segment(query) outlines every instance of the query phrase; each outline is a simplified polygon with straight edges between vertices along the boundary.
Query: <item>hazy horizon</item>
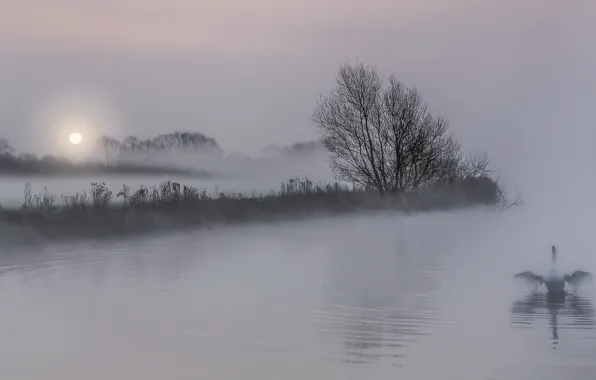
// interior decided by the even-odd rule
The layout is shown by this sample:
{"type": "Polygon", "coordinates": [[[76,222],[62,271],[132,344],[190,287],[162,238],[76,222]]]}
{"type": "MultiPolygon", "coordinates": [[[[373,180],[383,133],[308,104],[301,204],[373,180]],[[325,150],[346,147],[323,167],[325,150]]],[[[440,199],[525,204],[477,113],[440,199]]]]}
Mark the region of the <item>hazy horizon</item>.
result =
{"type": "Polygon", "coordinates": [[[353,1],[276,3],[262,0],[250,5],[231,3],[200,5],[188,0],[177,0],[166,5],[156,1],[57,1],[52,3],[8,0],[0,17],[0,43],[3,66],[0,70],[0,135],[9,139],[17,150],[39,154],[60,150],[66,140],[51,122],[73,113],[83,113],[93,121],[95,135],[108,134],[120,139],[128,135],[147,137],[176,130],[197,131],[216,139],[224,151],[256,154],[269,144],[284,145],[316,138],[316,129],[309,119],[320,93],[331,91],[339,64],[354,59],[376,66],[385,77],[392,73],[409,86],[416,86],[435,112],[445,116],[465,151],[486,151],[504,184],[512,191],[521,190],[526,200],[557,225],[557,218],[579,212],[588,215],[592,177],[586,174],[593,168],[596,132],[591,125],[591,102],[596,98],[595,49],[588,38],[595,32],[590,16],[596,4],[586,1],[564,4],[554,1],[531,0],[521,4],[510,0],[496,4],[466,0],[446,3],[436,0],[397,3],[379,0],[363,4],[353,1]]]}
{"type": "MultiPolygon", "coordinates": [[[[416,212],[417,202],[403,204],[408,213],[365,213],[269,223],[252,223],[248,216],[287,209],[289,219],[296,219],[301,198],[272,198],[270,203],[247,201],[254,209],[221,199],[180,204],[178,194],[109,214],[107,206],[64,213],[6,213],[5,241],[0,258],[0,293],[6,330],[0,346],[0,366],[8,378],[165,378],[194,379],[199,372],[213,378],[348,378],[404,376],[420,379],[446,377],[462,379],[495,378],[593,378],[595,285],[555,305],[514,285],[513,274],[528,270],[543,274],[550,261],[550,246],[558,246],[560,271],[595,270],[593,233],[596,148],[592,112],[596,91],[595,1],[580,0],[567,4],[553,0],[502,1],[370,0],[199,2],[188,0],[3,0],[0,21],[0,137],[7,138],[18,152],[71,156],[86,153],[87,142],[105,134],[121,140],[130,134],[143,139],[174,131],[198,132],[215,139],[226,154],[238,153],[211,164],[193,154],[166,157],[176,164],[220,168],[226,177],[180,182],[211,191],[263,192],[298,174],[321,180],[332,175],[323,150],[301,155],[274,155],[278,147],[318,138],[310,118],[319,96],[332,90],[339,65],[359,60],[418,89],[434,113],[445,117],[465,153],[487,152],[499,181],[511,196],[521,190],[525,204],[505,210],[482,207],[458,211],[416,212]],[[76,115],[88,118],[80,145],[69,145],[68,136],[74,127],[61,120],[76,115]],[[246,224],[225,226],[206,222],[246,210],[246,224]],[[124,236],[139,226],[153,223],[167,235],[124,236]],[[187,227],[189,220],[205,221],[198,230],[171,232],[168,220],[179,220],[187,227]],[[76,231],[116,232],[96,240],[77,240],[76,231]],[[40,226],[70,239],[49,241],[30,226],[40,226]],[[244,155],[257,156],[266,148],[267,159],[243,160],[244,155]],[[39,246],[9,245],[11,238],[39,246]]],[[[89,191],[89,182],[103,182],[116,193],[124,184],[134,189],[176,176],[105,176],[37,176],[24,194],[25,177],[1,178],[0,205],[17,208],[45,187],[57,196],[89,191]]],[[[162,156],[136,158],[145,163],[162,160],[162,156]]],[[[323,210],[331,203],[316,195],[323,210]]]]}
{"type": "Polygon", "coordinates": [[[596,135],[585,127],[596,76],[590,70],[595,62],[595,49],[588,44],[595,27],[589,25],[589,14],[596,6],[586,1],[563,5],[554,1],[503,2],[495,4],[461,1],[446,4],[436,1],[394,3],[378,0],[366,4],[333,1],[279,4],[263,0],[246,6],[239,3],[198,4],[185,0],[164,4],[154,1],[60,1],[52,2],[8,0],[0,17],[0,44],[3,67],[0,71],[1,132],[20,150],[36,153],[57,150],[50,116],[85,112],[98,126],[96,131],[120,138],[130,134],[143,137],[177,129],[195,131],[214,137],[226,152],[256,153],[269,143],[284,144],[316,138],[316,131],[309,119],[318,96],[331,90],[338,66],[347,60],[360,60],[378,67],[384,75],[394,74],[407,84],[418,87],[435,112],[445,115],[462,144],[470,150],[486,150],[500,170],[512,172],[515,163],[530,159],[548,159],[549,155],[541,152],[560,146],[565,150],[596,135]],[[524,149],[530,143],[543,149],[524,149]]]}

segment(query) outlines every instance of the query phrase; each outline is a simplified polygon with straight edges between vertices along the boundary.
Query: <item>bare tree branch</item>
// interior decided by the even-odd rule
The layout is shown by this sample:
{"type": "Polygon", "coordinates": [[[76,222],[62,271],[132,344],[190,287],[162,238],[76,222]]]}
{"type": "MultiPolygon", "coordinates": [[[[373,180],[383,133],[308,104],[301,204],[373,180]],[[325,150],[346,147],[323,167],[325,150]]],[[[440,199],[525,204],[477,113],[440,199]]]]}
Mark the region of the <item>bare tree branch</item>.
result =
{"type": "Polygon", "coordinates": [[[388,86],[384,86],[375,68],[360,63],[354,64],[347,63],[341,66],[338,72],[335,89],[326,96],[321,96],[313,112],[311,119],[318,127],[322,135],[321,143],[330,153],[330,163],[338,179],[347,181],[369,188],[375,188],[381,195],[396,194],[423,188],[458,184],[487,202],[502,197],[498,183],[493,179],[487,154],[468,155],[463,153],[461,147],[449,131],[449,123],[442,117],[433,115],[415,88],[408,88],[393,76],[389,77],[388,86]]]}

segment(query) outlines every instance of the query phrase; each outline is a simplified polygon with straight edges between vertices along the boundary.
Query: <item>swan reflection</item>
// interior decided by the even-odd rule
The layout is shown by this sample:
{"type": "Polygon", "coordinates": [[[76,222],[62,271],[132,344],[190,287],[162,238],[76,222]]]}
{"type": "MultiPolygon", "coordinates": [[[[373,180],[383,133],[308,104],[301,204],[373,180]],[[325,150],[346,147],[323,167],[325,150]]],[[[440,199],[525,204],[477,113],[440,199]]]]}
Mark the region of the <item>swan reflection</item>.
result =
{"type": "Polygon", "coordinates": [[[559,329],[592,329],[594,325],[594,312],[592,302],[586,298],[573,294],[559,294],[552,295],[541,293],[535,293],[513,303],[511,310],[512,316],[512,324],[517,327],[526,328],[530,328],[537,319],[548,319],[552,335],[553,349],[555,349],[560,337],[559,334],[559,329]]]}

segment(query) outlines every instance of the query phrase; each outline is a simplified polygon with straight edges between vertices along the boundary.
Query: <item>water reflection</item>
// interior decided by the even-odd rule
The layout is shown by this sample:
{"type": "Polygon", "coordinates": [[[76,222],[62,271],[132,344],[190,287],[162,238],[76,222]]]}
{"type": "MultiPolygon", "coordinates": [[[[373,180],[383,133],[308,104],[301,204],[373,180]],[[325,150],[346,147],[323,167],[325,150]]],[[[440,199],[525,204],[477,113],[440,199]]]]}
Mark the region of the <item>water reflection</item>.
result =
{"type": "Polygon", "coordinates": [[[321,304],[314,311],[314,322],[324,341],[329,342],[332,353],[331,360],[348,363],[367,364],[381,360],[386,361],[390,365],[402,367],[409,344],[417,341],[423,336],[434,333],[433,328],[444,323],[440,310],[437,294],[444,280],[445,272],[423,270],[392,246],[384,247],[375,251],[374,259],[369,255],[363,255],[367,247],[360,247],[358,242],[350,241],[350,244],[337,245],[326,266],[321,297],[321,304]]]}
{"type": "Polygon", "coordinates": [[[512,316],[512,323],[515,327],[530,328],[536,319],[547,319],[552,333],[551,338],[555,350],[560,338],[559,329],[572,329],[576,330],[585,329],[593,329],[594,323],[594,313],[593,306],[590,300],[581,296],[572,294],[560,295],[551,295],[540,293],[535,293],[513,303],[511,310],[512,316]]]}
{"type": "Polygon", "coordinates": [[[438,323],[438,319],[433,311],[433,307],[429,304],[410,308],[360,308],[335,305],[328,305],[325,309],[316,311],[316,321],[319,331],[332,338],[335,344],[339,343],[342,348],[338,350],[339,356],[332,359],[345,362],[364,364],[384,358],[392,360],[395,366],[403,365],[397,360],[405,357],[404,350],[408,343],[416,342],[419,337],[430,334],[430,327],[438,323]]]}

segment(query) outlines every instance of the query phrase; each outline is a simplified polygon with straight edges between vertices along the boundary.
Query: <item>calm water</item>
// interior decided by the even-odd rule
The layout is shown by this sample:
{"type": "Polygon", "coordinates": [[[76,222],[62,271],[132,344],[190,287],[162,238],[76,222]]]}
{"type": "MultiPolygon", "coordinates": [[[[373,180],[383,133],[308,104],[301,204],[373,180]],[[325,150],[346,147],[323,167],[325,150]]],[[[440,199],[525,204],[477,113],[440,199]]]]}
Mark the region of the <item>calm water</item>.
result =
{"type": "Polygon", "coordinates": [[[495,237],[495,228],[510,225],[505,216],[479,212],[408,217],[370,217],[219,229],[169,236],[165,238],[48,245],[27,251],[3,248],[0,260],[0,377],[4,379],[281,379],[408,379],[593,379],[596,346],[591,292],[551,303],[542,295],[531,296],[511,284],[511,274],[529,262],[549,262],[549,241],[543,258],[527,260],[509,248],[515,245],[495,237]]]}

